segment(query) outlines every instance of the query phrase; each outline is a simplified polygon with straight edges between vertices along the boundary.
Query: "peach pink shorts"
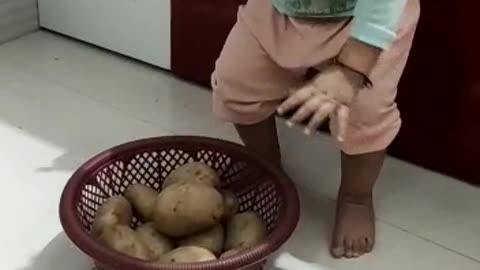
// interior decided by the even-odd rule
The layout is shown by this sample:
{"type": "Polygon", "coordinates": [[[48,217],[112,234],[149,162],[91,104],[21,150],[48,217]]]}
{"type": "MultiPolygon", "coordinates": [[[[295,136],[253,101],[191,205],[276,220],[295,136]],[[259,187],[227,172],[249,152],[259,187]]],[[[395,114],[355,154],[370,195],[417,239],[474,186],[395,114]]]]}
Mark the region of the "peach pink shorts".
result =
{"type": "MultiPolygon", "coordinates": [[[[320,70],[336,56],[349,36],[350,19],[331,21],[308,19],[297,19],[284,16],[276,12],[269,0],[250,0],[247,4],[239,9],[237,23],[233,28],[217,61],[215,71],[211,78],[214,91],[213,104],[215,114],[230,122],[247,125],[260,122],[272,116],[280,102],[287,97],[290,89],[297,87],[304,82],[307,70],[314,68],[320,70]]],[[[349,154],[359,154],[385,149],[390,144],[397,134],[401,125],[400,115],[395,102],[397,86],[408,58],[420,12],[419,0],[408,0],[396,40],[389,49],[383,52],[371,76],[374,85],[373,89],[362,90],[352,106],[348,129],[343,142],[337,142],[341,150],[349,154]]],[[[330,132],[335,135],[337,128],[336,120],[333,116],[330,120],[330,132]]]]}

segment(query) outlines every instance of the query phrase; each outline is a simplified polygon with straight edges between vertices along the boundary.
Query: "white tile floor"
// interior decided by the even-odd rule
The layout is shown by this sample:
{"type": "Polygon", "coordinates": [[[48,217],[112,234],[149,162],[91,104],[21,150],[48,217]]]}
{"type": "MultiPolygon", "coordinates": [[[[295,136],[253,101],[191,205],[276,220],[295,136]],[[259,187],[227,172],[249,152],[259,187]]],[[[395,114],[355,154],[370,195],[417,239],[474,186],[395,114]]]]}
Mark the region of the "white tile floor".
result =
{"type": "MultiPolygon", "coordinates": [[[[0,207],[4,217],[1,227],[0,269],[13,270],[44,270],[59,269],[86,270],[92,267],[91,262],[70,244],[63,234],[57,216],[58,197],[68,177],[86,158],[108,147],[137,138],[170,134],[192,134],[213,136],[238,141],[231,127],[214,120],[210,115],[209,92],[176,79],[162,71],[114,54],[68,39],[45,32],[38,32],[0,47],[0,182],[4,188],[0,194],[0,207]],[[6,218],[19,221],[14,223],[6,218]]],[[[357,269],[380,270],[413,269],[425,270],[454,269],[471,270],[480,268],[480,190],[443,176],[394,159],[388,160],[377,190],[378,241],[376,250],[372,254],[353,261],[331,259],[328,254],[328,242],[335,190],[338,182],[338,154],[324,135],[308,141],[298,132],[281,128],[287,167],[298,185],[302,196],[302,218],[297,231],[284,249],[300,259],[330,269],[346,270],[357,269]]]]}

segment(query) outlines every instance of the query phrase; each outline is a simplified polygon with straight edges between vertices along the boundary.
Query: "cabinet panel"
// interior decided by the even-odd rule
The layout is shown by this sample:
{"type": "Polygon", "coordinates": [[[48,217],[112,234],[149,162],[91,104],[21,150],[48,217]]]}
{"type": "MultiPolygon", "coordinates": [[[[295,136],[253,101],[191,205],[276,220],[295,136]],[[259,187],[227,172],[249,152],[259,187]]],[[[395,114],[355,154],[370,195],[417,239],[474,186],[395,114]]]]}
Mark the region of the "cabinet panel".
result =
{"type": "Polygon", "coordinates": [[[0,44],[7,41],[14,39],[23,35],[27,33],[32,32],[38,29],[37,5],[35,0],[0,0],[0,44]]]}
{"type": "Polygon", "coordinates": [[[228,34],[236,21],[238,7],[246,2],[246,0],[202,0],[198,1],[184,0],[172,0],[172,71],[182,77],[208,86],[210,82],[210,75],[214,68],[215,62],[218,57],[226,39],[228,34]]]}
{"type": "Polygon", "coordinates": [[[134,58],[168,69],[170,68],[170,0],[100,0],[39,0],[40,25],[45,28],[50,29],[134,58]]]}
{"type": "Polygon", "coordinates": [[[395,155],[413,162],[466,180],[472,183],[480,185],[477,168],[480,157],[480,87],[480,28],[480,18],[477,13],[480,8],[480,2],[468,1],[468,3],[439,0],[439,1],[422,1],[422,14],[410,59],[400,85],[398,100],[403,120],[403,125],[400,133],[391,150],[395,155]]]}

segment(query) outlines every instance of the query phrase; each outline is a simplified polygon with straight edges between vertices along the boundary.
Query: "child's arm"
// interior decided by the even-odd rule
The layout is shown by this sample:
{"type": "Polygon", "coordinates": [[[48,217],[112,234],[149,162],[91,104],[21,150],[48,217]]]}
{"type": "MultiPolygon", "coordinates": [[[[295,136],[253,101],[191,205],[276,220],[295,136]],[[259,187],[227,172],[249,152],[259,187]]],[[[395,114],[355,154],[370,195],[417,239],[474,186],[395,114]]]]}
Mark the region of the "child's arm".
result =
{"type": "Polygon", "coordinates": [[[354,12],[354,17],[351,30],[351,36],[356,39],[378,48],[384,49],[388,48],[395,39],[398,26],[400,20],[407,0],[358,0],[354,12]]]}
{"type": "Polygon", "coordinates": [[[278,114],[283,115],[292,110],[296,110],[289,121],[293,124],[307,120],[308,124],[305,133],[310,134],[320,126],[324,119],[332,115],[337,115],[338,121],[338,140],[342,141],[345,133],[349,115],[349,107],[365,81],[365,77],[370,75],[382,51],[388,48],[397,36],[397,28],[407,0],[358,0],[354,13],[354,18],[352,23],[351,36],[342,49],[337,60],[343,65],[333,65],[317,75],[314,79],[289,97],[278,109],[278,114]]]}
{"type": "Polygon", "coordinates": [[[401,17],[407,0],[358,0],[354,13],[354,17],[351,30],[351,39],[345,45],[339,57],[339,61],[344,64],[368,76],[376,62],[382,50],[387,49],[395,39],[398,26],[401,17]]]}

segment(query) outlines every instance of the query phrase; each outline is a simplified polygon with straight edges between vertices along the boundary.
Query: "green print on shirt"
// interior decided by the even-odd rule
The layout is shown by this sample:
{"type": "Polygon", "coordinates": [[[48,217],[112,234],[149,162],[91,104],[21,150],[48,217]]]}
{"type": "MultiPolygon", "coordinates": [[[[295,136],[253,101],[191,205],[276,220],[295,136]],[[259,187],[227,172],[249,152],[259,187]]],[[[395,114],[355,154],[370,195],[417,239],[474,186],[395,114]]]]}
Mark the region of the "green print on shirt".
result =
{"type": "Polygon", "coordinates": [[[311,4],[312,4],[312,0],[302,0],[302,5],[306,8],[310,8],[311,4]]]}
{"type": "Polygon", "coordinates": [[[302,8],[302,4],[301,4],[300,0],[287,0],[287,3],[290,8],[298,10],[302,8]]]}
{"type": "Polygon", "coordinates": [[[335,16],[343,16],[353,11],[355,6],[356,0],[273,0],[274,6],[282,13],[292,16],[311,16],[315,17],[328,16],[328,17],[335,16]]]}

